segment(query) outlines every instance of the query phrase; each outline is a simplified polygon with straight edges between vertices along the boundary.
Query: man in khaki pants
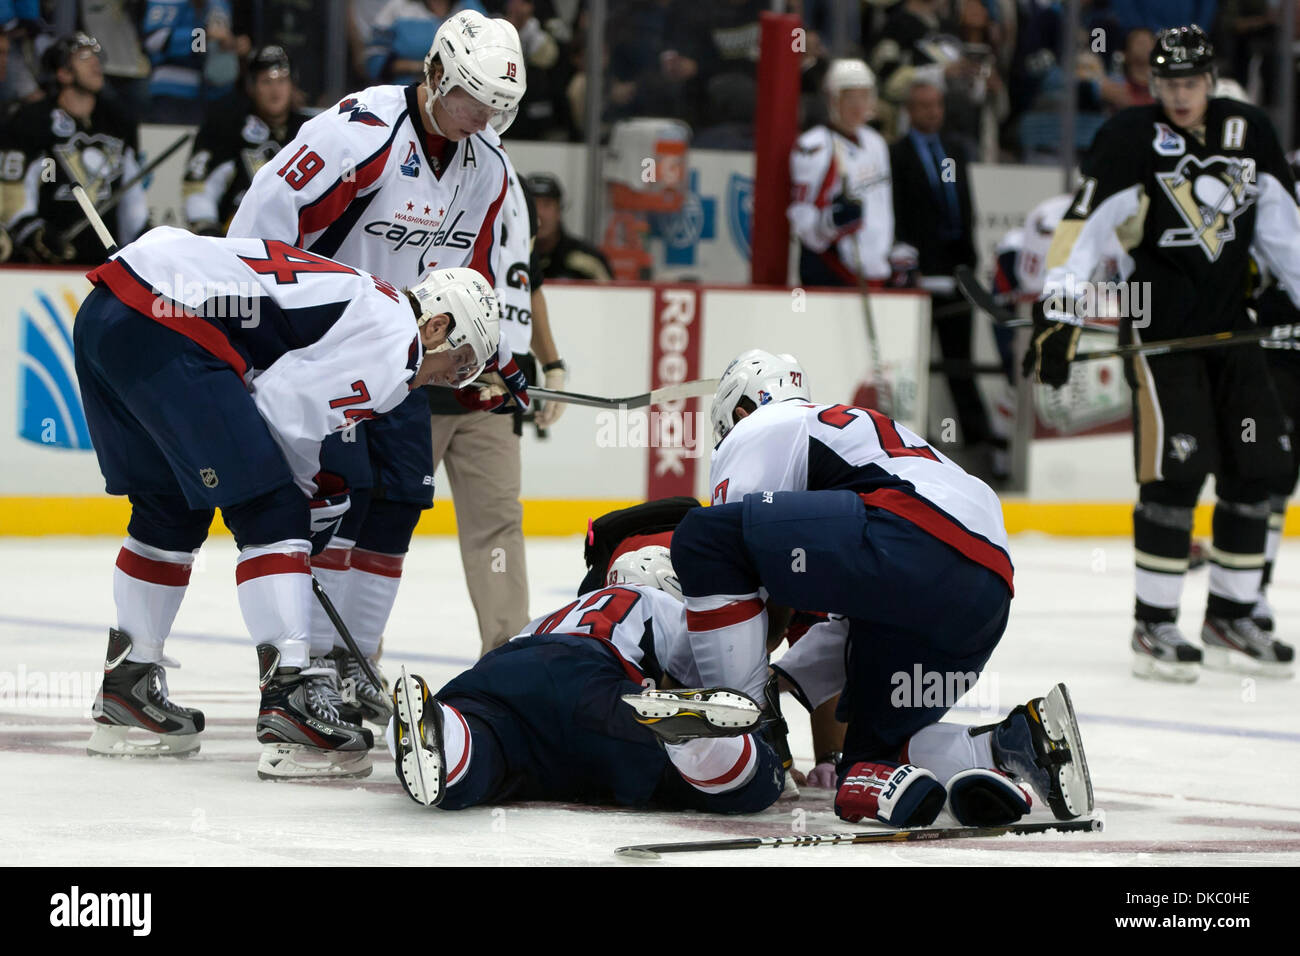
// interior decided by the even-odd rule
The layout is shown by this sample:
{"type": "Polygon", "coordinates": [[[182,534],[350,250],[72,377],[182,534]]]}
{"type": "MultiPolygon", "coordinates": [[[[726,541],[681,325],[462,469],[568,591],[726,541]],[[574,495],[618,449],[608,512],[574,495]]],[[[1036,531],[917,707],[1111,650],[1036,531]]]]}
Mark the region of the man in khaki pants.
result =
{"type": "MultiPolygon", "coordinates": [[[[520,497],[522,416],[467,410],[448,391],[430,390],[434,467],[444,464],[456,514],[459,542],[468,591],[475,610],[484,654],[515,636],[529,622],[527,577],[520,497]]],[[[502,306],[501,338],[526,374],[540,361],[546,389],[564,389],[566,373],[551,334],[544,297],[540,289],[542,274],[531,261],[531,239],[536,230],[530,199],[518,176],[512,176],[501,216],[497,290],[502,306]]],[[[564,407],[551,401],[536,411],[536,423],[541,430],[555,423],[564,407]]]]}

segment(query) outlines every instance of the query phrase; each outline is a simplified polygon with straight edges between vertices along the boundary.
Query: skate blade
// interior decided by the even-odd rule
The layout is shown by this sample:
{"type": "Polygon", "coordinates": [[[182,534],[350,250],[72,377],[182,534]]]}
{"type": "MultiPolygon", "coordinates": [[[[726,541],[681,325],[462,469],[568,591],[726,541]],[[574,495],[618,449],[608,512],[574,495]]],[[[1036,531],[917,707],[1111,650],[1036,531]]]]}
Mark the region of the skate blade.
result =
{"type": "Polygon", "coordinates": [[[1058,769],[1058,782],[1068,809],[1074,817],[1090,814],[1094,808],[1094,794],[1078,724],[1068,690],[1064,684],[1060,682],[1047,694],[1042,711],[1044,729],[1053,740],[1066,746],[1071,755],[1071,761],[1058,769]]]}
{"type": "Polygon", "coordinates": [[[397,753],[396,768],[407,794],[416,802],[426,806],[435,806],[441,801],[443,793],[443,767],[440,753],[423,745],[422,721],[425,700],[423,684],[417,677],[407,675],[403,667],[396,682],[394,692],[395,714],[394,741],[397,753]]]}
{"type": "Polygon", "coordinates": [[[683,714],[695,714],[714,726],[726,728],[737,728],[757,726],[761,714],[756,704],[747,697],[723,691],[715,692],[706,700],[693,700],[671,693],[653,692],[623,695],[622,699],[634,709],[641,718],[648,720],[659,720],[683,714]]]}
{"type": "Polygon", "coordinates": [[[1179,683],[1193,683],[1199,679],[1202,664],[1198,662],[1167,662],[1157,660],[1148,655],[1133,652],[1132,672],[1134,676],[1145,679],[1179,683]]]}
{"type": "Polygon", "coordinates": [[[1205,668],[1217,671],[1237,673],[1276,679],[1287,679],[1294,676],[1294,662],[1278,662],[1260,661],[1242,652],[1227,648],[1212,646],[1206,646],[1203,651],[1205,668]]]}
{"type": "Polygon", "coordinates": [[[134,728],[122,725],[97,724],[87,744],[87,753],[91,756],[126,757],[187,757],[198,753],[200,746],[200,735],[155,734],[141,728],[134,728]],[[139,741],[128,739],[128,733],[133,729],[150,736],[153,740],[139,741]]]}
{"type": "Polygon", "coordinates": [[[257,771],[259,778],[267,780],[359,779],[370,775],[373,767],[368,751],[351,751],[323,750],[296,744],[273,743],[265,744],[259,760],[257,771]]]}

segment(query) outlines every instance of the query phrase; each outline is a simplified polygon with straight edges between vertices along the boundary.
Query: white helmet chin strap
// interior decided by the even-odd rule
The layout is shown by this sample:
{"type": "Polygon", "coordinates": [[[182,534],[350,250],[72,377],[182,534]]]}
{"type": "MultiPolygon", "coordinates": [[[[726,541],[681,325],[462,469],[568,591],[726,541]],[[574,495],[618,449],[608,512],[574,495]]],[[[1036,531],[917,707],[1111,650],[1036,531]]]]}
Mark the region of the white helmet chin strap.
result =
{"type": "Polygon", "coordinates": [[[432,107],[434,98],[438,96],[437,90],[426,80],[424,87],[426,94],[424,105],[424,110],[436,135],[446,138],[446,135],[441,128],[436,119],[432,107]]]}

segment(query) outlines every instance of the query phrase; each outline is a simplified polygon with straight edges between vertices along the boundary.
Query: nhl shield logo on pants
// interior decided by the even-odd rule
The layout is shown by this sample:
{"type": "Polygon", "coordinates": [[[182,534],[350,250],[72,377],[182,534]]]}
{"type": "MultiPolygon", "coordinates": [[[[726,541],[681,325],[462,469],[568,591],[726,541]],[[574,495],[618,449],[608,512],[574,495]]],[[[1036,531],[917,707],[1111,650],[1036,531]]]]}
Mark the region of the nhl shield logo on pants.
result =
{"type": "Polygon", "coordinates": [[[218,483],[218,477],[214,469],[210,468],[202,468],[200,471],[200,477],[205,487],[210,488],[216,487],[218,483]]]}

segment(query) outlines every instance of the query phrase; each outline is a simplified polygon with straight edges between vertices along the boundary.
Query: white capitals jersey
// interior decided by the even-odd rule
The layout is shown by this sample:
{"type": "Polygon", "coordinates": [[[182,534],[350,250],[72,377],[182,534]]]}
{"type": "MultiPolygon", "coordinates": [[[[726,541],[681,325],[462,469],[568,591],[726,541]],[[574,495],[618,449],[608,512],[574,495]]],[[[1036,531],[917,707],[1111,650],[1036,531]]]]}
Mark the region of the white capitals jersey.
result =
{"type": "MultiPolygon", "coordinates": [[[[1023,300],[1034,301],[1040,297],[1046,276],[1048,252],[1057,228],[1074,198],[1068,194],[1061,194],[1043,201],[1028,214],[1023,229],[1009,231],[998,244],[997,253],[1000,260],[1005,252],[1015,252],[1014,278],[1015,288],[1023,300]]],[[[1106,239],[1101,261],[1091,279],[1095,281],[1120,281],[1125,272],[1124,263],[1128,259],[1128,271],[1132,268],[1131,260],[1113,231],[1106,239]]]]}
{"type": "Polygon", "coordinates": [[[623,664],[629,679],[639,683],[647,677],[656,682],[668,674],[677,684],[688,687],[699,686],[699,674],[690,647],[685,618],[685,606],[662,590],[642,585],[620,584],[585,593],[561,608],[531,621],[516,638],[547,634],[564,634],[584,636],[604,642],[623,664]]]}
{"type": "Polygon", "coordinates": [[[849,490],[859,493],[866,504],[899,515],[973,560],[1000,575],[1012,589],[1012,570],[999,498],[985,483],[970,475],[903,426],[873,409],[790,400],[761,406],[734,426],[714,452],[711,468],[712,504],[739,502],[745,495],[762,491],[849,490]]]}
{"type": "Polygon", "coordinates": [[[374,86],[350,95],[304,124],[296,137],[257,173],[232,221],[228,235],[275,238],[376,274],[401,287],[413,285],[430,270],[466,266],[476,269],[496,287],[498,219],[513,171],[496,134],[489,129],[456,143],[424,133],[415,86],[374,86]]]}
{"type": "Polygon", "coordinates": [[[274,240],[200,237],[177,228],[159,226],[118,252],[105,264],[87,275],[96,285],[106,285],[123,304],[185,336],[227,364],[248,384],[256,405],[289,464],[299,487],[309,495],[315,494],[321,440],[392,409],[408,396],[410,382],[424,354],[410,303],[391,284],[378,277],[274,240]]]}
{"type": "Polygon", "coordinates": [[[531,352],[532,317],[530,261],[533,241],[533,236],[526,198],[517,175],[512,169],[506,198],[499,217],[497,248],[499,265],[495,289],[501,304],[501,338],[507,353],[525,354],[531,352]]]}
{"type": "Polygon", "coordinates": [[[799,137],[791,155],[792,201],[786,212],[792,227],[802,244],[825,259],[833,271],[848,270],[847,280],[852,282],[860,261],[866,279],[884,279],[890,275],[889,255],[894,239],[894,217],[889,149],[880,134],[868,127],[859,127],[855,141],[825,126],[816,126],[799,137]],[[827,211],[833,199],[845,193],[863,204],[863,218],[859,224],[838,229],[829,223],[827,211]]]}

